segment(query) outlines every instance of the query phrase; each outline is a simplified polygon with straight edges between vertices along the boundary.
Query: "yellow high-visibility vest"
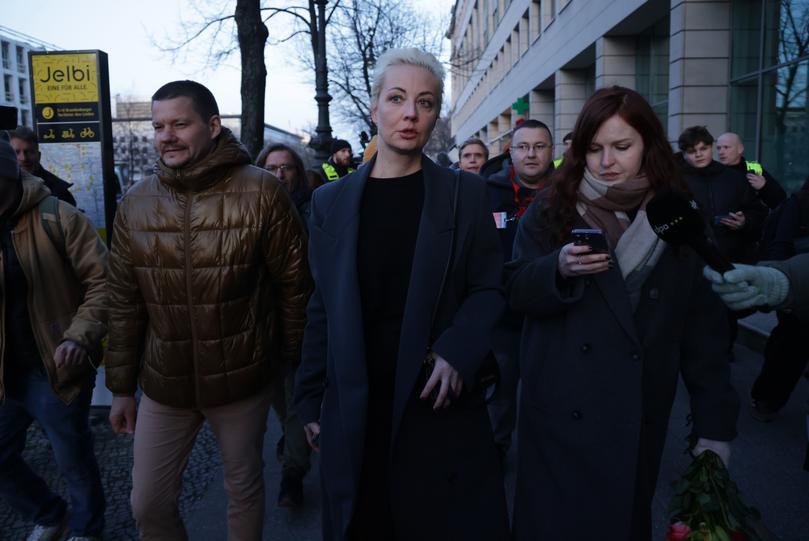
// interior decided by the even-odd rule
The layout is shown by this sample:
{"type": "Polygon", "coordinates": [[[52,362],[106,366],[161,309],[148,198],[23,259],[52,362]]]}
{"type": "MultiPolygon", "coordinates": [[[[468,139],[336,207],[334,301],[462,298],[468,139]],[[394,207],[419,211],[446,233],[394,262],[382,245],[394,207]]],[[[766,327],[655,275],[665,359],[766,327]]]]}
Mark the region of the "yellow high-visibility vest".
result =
{"type": "MultiPolygon", "coordinates": [[[[327,177],[327,181],[329,182],[337,180],[341,178],[336,170],[334,166],[327,162],[324,162],[321,166],[327,177]]],[[[348,167],[347,172],[350,173],[354,172],[354,169],[348,167]]]]}
{"type": "Polygon", "coordinates": [[[555,168],[559,168],[563,161],[563,157],[559,157],[561,158],[558,158],[553,161],[554,167],[555,168]]]}

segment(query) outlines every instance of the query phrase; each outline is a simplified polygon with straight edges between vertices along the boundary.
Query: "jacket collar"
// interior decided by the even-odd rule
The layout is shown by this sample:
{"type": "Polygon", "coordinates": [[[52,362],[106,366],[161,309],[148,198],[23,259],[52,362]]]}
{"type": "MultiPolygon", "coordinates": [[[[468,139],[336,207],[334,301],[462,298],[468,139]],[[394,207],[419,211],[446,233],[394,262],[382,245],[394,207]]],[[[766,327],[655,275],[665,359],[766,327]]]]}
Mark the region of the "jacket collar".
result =
{"type": "Polygon", "coordinates": [[[199,192],[208,188],[223,180],[226,173],[230,168],[240,165],[250,164],[251,160],[246,148],[240,143],[229,129],[223,127],[213,150],[199,162],[188,167],[172,168],[166,166],[159,158],[155,166],[155,172],[161,181],[176,190],[199,192]]]}
{"type": "MultiPolygon", "coordinates": [[[[339,238],[341,231],[347,226],[358,219],[363,192],[376,159],[376,154],[370,161],[363,165],[355,172],[335,182],[340,183],[340,190],[328,214],[324,219],[322,229],[331,236],[339,238]]],[[[427,157],[422,154],[422,170],[425,181],[425,194],[423,212],[427,219],[441,231],[451,229],[452,184],[454,176],[452,171],[440,167],[427,157]]]]}

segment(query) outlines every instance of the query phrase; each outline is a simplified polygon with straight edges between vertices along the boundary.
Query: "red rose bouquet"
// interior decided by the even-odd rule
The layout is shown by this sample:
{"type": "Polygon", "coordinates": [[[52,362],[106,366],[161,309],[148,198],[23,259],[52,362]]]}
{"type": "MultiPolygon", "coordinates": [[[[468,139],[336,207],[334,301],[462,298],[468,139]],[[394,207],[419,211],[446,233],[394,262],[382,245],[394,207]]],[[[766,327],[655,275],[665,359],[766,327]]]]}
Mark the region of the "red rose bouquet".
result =
{"type": "Polygon", "coordinates": [[[737,485],[732,481],[727,470],[718,455],[711,451],[705,451],[696,457],[683,476],[673,484],[674,494],[669,506],[669,513],[671,524],[666,534],[666,541],[767,541],[761,534],[768,537],[759,524],[760,512],[744,503],[737,485]]]}

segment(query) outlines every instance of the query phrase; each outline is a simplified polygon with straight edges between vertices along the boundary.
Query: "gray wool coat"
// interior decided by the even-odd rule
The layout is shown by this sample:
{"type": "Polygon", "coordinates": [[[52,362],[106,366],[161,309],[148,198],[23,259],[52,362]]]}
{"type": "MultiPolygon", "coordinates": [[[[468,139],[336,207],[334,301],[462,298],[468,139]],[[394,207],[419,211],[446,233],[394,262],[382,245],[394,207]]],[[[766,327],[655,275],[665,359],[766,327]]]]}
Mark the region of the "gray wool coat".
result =
{"type": "MultiPolygon", "coordinates": [[[[735,438],[739,401],[730,384],[726,348],[729,337],[726,310],[701,275],[703,263],[691,250],[667,247],[643,286],[638,308],[634,313],[618,265],[602,273],[566,280],[556,270],[561,243],[554,242],[539,212],[537,198],[521,220],[514,247],[514,260],[507,265],[507,299],[511,307],[525,315],[521,352],[522,389],[519,428],[519,457],[515,503],[514,535],[517,540],[625,541],[651,538],[650,508],[662,455],[671,408],[680,375],[689,390],[695,434],[699,436],[726,442],[735,438]]],[[[582,221],[573,227],[589,227],[582,221]]]]}

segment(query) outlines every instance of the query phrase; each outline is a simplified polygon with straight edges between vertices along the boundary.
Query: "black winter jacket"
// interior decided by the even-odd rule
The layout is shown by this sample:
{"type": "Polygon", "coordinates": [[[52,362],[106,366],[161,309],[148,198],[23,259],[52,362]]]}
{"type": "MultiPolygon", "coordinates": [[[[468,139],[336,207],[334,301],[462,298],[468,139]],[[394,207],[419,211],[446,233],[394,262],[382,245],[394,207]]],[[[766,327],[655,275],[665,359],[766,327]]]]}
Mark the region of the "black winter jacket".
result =
{"type": "MultiPolygon", "coordinates": [[[[784,189],[772,175],[764,168],[761,175],[766,179],[766,183],[758,192],[758,194],[764,204],[770,209],[774,209],[787,199],[787,195],[784,189]]],[[[746,160],[743,155],[736,165],[726,167],[739,172],[746,178],[747,171],[746,160]]]]}
{"type": "Polygon", "coordinates": [[[707,226],[707,232],[717,246],[721,254],[732,262],[752,262],[755,258],[757,245],[768,210],[757,193],[749,184],[745,176],[715,161],[703,168],[695,168],[688,164],[680,153],[678,159],[684,179],[698,204],[707,226]],[[735,231],[717,222],[719,217],[738,210],[744,213],[746,221],[742,229],[735,231]]]}

